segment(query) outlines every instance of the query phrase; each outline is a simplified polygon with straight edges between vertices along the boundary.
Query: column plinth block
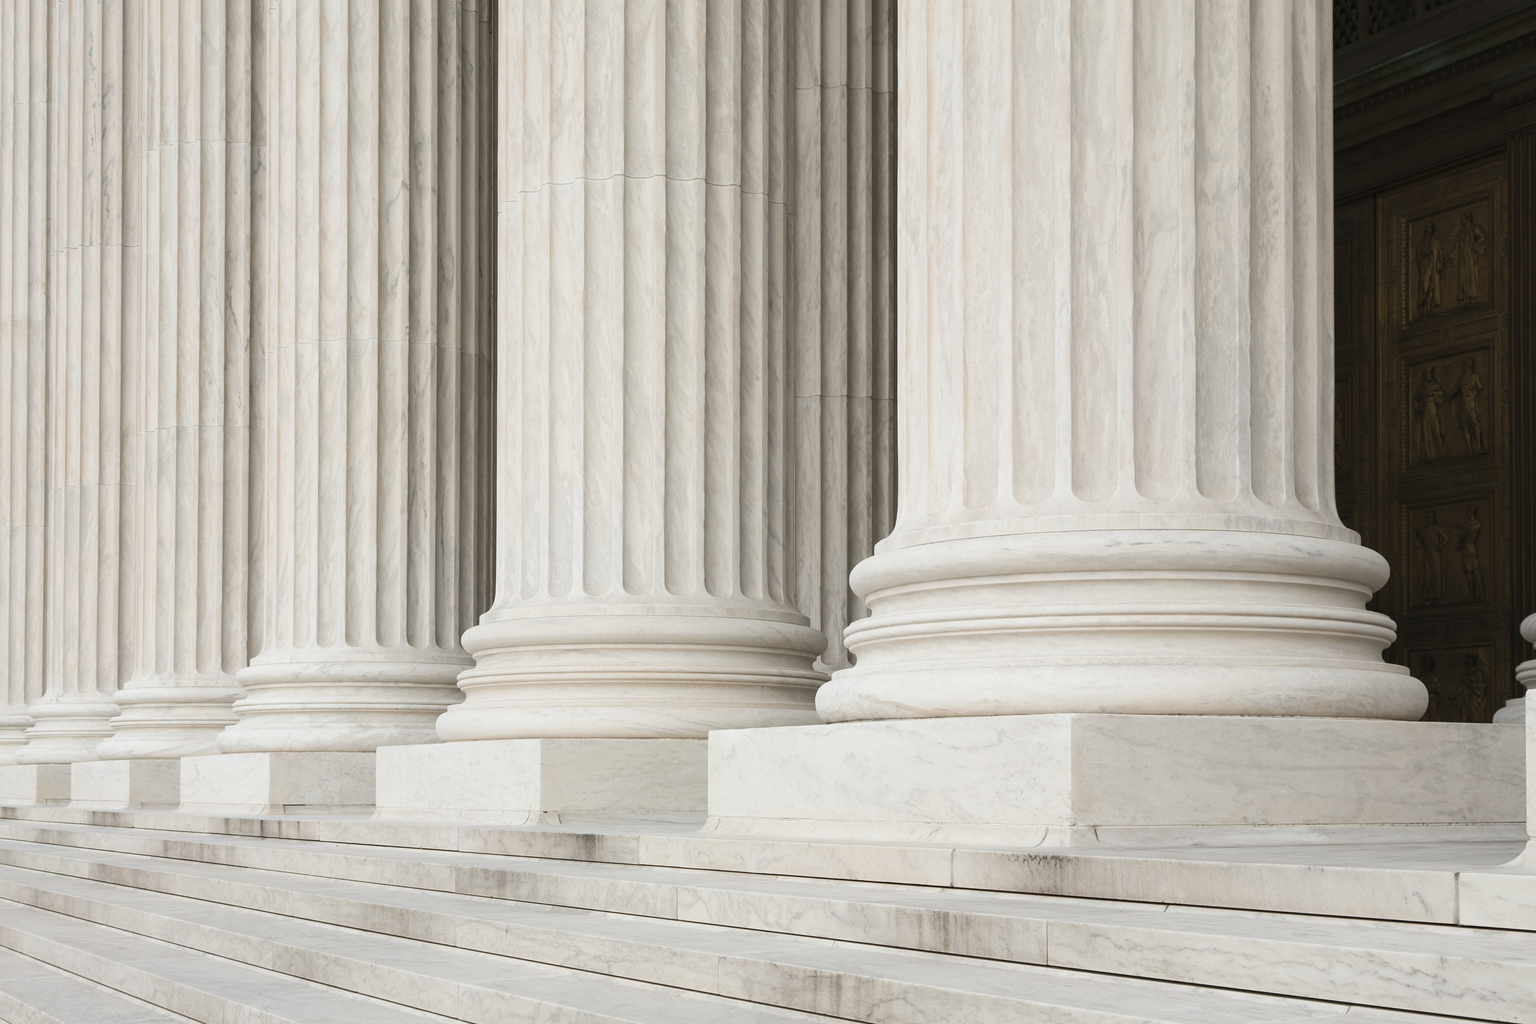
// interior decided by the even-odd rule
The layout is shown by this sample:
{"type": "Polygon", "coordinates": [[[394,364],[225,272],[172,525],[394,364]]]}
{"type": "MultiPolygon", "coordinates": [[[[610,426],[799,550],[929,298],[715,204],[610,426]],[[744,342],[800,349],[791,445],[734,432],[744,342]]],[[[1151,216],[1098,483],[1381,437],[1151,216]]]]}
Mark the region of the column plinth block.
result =
{"type": "Polygon", "coordinates": [[[1232,845],[1231,830],[1303,833],[1307,839],[1380,838],[1384,829],[1403,838],[1517,837],[1524,818],[1524,731],[1501,725],[1306,718],[1055,714],[851,723],[813,727],[717,732],[710,737],[709,826],[720,832],[815,835],[856,839],[1035,845],[1199,845],[1204,841],[1232,845]]]}
{"type": "Polygon", "coordinates": [[[71,791],[71,764],[23,764],[0,766],[0,805],[57,805],[69,802],[71,791]]]}
{"type": "Polygon", "coordinates": [[[113,810],[149,807],[175,807],[180,801],[180,758],[136,758],[79,762],[71,765],[70,805],[75,808],[113,810]]]}
{"type": "Polygon", "coordinates": [[[698,739],[566,739],[542,738],[382,747],[378,752],[377,810],[380,816],[513,824],[556,822],[569,815],[665,815],[703,813],[706,804],[707,740],[698,739]]]}
{"type": "Polygon", "coordinates": [[[375,758],[373,752],[266,752],[211,755],[181,759],[181,810],[219,814],[344,813],[371,810],[375,785],[375,758]]]}

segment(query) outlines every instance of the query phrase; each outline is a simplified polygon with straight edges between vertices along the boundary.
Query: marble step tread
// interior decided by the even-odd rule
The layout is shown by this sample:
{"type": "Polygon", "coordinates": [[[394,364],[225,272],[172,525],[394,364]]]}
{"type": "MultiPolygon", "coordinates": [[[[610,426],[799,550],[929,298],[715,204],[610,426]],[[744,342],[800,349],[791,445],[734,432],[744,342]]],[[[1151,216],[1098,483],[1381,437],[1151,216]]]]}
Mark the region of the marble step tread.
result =
{"type": "MultiPolygon", "coordinates": [[[[928,1024],[950,1020],[1013,1022],[1048,1020],[1061,1024],[1124,1024],[1127,1018],[1149,1022],[1273,1024],[1330,1021],[1345,1013],[1394,1024],[1425,1021],[1424,1015],[1212,989],[803,938],[746,933],[701,972],[702,941],[674,981],[713,984],[723,999],[662,989],[679,1003],[671,1017],[632,1019],[715,1020],[755,1024],[760,1020],[838,1019],[879,1024],[928,1024]],[[694,1016],[695,1008],[730,1008],[727,1016],[694,1016]],[[803,1012],[778,1017],[768,1006],[803,1012]],[[686,997],[691,1013],[679,1012],[686,997]]],[[[483,1002],[499,993],[525,995],[532,979],[560,976],[585,979],[577,988],[655,992],[657,988],[460,949],[326,925],[103,882],[0,867],[0,890],[11,904],[18,900],[137,935],[181,943],[246,963],[299,974],[306,979],[470,1019],[505,1019],[465,1016],[464,997],[472,993],[483,1002]]]]}
{"type": "MultiPolygon", "coordinates": [[[[271,1021],[318,1022],[472,1021],[493,1024],[831,1024],[831,1018],[433,945],[293,920],[157,894],[121,890],[113,899],[99,899],[102,884],[77,883],[74,891],[36,887],[28,894],[12,883],[0,899],[0,945],[29,947],[27,952],[47,960],[50,949],[72,971],[71,949],[109,941],[122,967],[198,984],[205,994],[226,1004],[211,1011],[176,1007],[199,1021],[245,1020],[251,1009],[280,1012],[271,1021]],[[176,954],[199,963],[194,971],[177,970],[176,954]]],[[[95,963],[96,979],[107,985],[140,981],[109,963],[95,963]]],[[[162,1001],[167,979],[153,979],[151,1000],[162,1001]]]]}
{"type": "MultiPolygon", "coordinates": [[[[99,830],[154,830],[170,835],[348,844],[421,853],[448,851],[838,879],[1155,902],[1400,921],[1489,924],[1489,920],[1461,921],[1460,874],[1498,868],[1520,854],[1522,841],[1304,843],[1170,849],[1062,848],[1005,849],[709,835],[672,823],[610,827],[570,828],[440,825],[339,816],[234,817],[145,810],[108,812],[62,807],[0,807],[0,822],[48,823],[99,830]]],[[[1536,929],[1536,915],[1504,915],[1496,926],[1536,929]]]]}
{"type": "MultiPolygon", "coordinates": [[[[219,876],[219,864],[309,875],[300,886],[361,882],[722,925],[1206,984],[1240,973],[1253,990],[1360,1001],[1438,1013],[1502,977],[1511,1002],[1532,993],[1536,938],[1528,933],[1091,900],[598,863],[592,864],[429,851],[415,864],[405,852],[319,843],[45,827],[33,834],[69,844],[70,849],[169,857],[168,870],[219,876]],[[1366,995],[1337,968],[1348,962],[1381,981],[1366,995]]],[[[410,901],[406,896],[363,891],[349,897],[361,903],[410,901]]],[[[280,876],[265,881],[270,888],[285,888],[280,876]]]]}
{"type": "MultiPolygon", "coordinates": [[[[812,899],[801,894],[779,902],[773,893],[704,893],[697,904],[681,901],[678,920],[655,919],[209,864],[0,842],[0,861],[29,870],[83,878],[515,957],[709,991],[723,969],[721,956],[794,958],[805,952],[808,935],[917,950],[924,934],[935,944],[969,948],[970,955],[1115,975],[1246,989],[1260,992],[1432,1013],[1467,1014],[1491,1020],[1536,1021],[1536,938],[1528,934],[1317,919],[1053,899],[1014,898],[989,909],[968,894],[973,910],[943,910],[943,893],[912,893],[921,909],[861,902],[847,884],[834,886],[840,898],[812,899]]],[[[0,895],[8,877],[0,867],[0,895]]]]}
{"type": "Polygon", "coordinates": [[[4,948],[0,948],[0,1020],[10,1024],[191,1024],[192,1019],[158,1008],[4,948]]]}
{"type": "MultiPolygon", "coordinates": [[[[1521,933],[1072,899],[898,887],[619,865],[436,854],[437,866],[451,856],[498,865],[422,879],[400,857],[384,856],[382,868],[367,854],[336,854],[328,844],[253,842],[202,845],[189,836],[170,844],[182,858],[197,852],[223,863],[165,859],[156,866],[171,877],[150,879],[135,859],[163,848],[152,835],[115,834],[94,838],[99,845],[127,847],[135,854],[114,854],[88,846],[42,848],[0,840],[0,859],[45,870],[80,872],[49,857],[83,857],[96,873],[113,864],[136,884],[220,900],[238,899],[238,865],[268,862],[284,869],[254,883],[245,897],[259,908],[293,912],[270,904],[274,893],[309,917],[329,904],[333,922],[376,929],[450,928],[427,923],[445,892],[814,936],[1190,983],[1233,985],[1273,994],[1332,999],[1423,1012],[1457,1012],[1470,1001],[1491,1019],[1518,1019],[1515,1008],[1536,1002],[1536,937],[1521,933]],[[383,881],[386,887],[362,888],[359,879],[383,881]]],[[[93,838],[73,831],[49,833],[78,842],[93,838]]],[[[497,914],[528,913],[504,907],[497,914]]],[[[483,918],[485,909],[464,911],[483,918]]]]}
{"type": "MultiPolygon", "coordinates": [[[[438,850],[418,850],[327,842],[81,826],[0,821],[0,836],[25,841],[340,878],[440,891],[474,892],[529,901],[673,918],[679,900],[695,899],[700,890],[764,891],[815,896],[847,892],[843,899],[879,902],[883,893],[899,894],[894,901],[908,905],[922,893],[935,894],[948,910],[970,907],[989,914],[1009,905],[1027,906],[1026,915],[1049,900],[1060,906],[1103,906],[1104,899],[934,886],[921,886],[593,861],[589,862],[438,850]]],[[[1351,930],[1360,924],[1344,907],[1328,907],[1328,916],[1349,921],[1351,930]]],[[[1193,905],[1220,913],[1226,909],[1222,901],[1200,899],[1193,905]]],[[[1169,903],[1147,900],[1154,912],[1165,912],[1169,903]]],[[[1423,903],[1427,894],[1413,889],[1408,896],[1423,903]]],[[[1211,874],[1221,874],[1221,865],[1210,865],[1211,874]]]]}
{"type": "Polygon", "coordinates": [[[238,1021],[242,1024],[448,1024],[453,1018],[417,1011],[233,962],[209,954],[21,904],[0,899],[0,946],[97,984],[205,1024],[238,1021]]]}

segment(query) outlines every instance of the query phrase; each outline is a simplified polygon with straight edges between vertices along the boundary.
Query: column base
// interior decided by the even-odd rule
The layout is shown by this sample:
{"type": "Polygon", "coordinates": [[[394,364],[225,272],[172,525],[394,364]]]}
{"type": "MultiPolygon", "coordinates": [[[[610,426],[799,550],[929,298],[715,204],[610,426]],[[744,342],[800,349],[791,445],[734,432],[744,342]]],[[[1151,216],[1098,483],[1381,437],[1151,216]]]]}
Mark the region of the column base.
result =
{"type": "Polygon", "coordinates": [[[0,766],[0,805],[63,805],[71,798],[71,765],[67,763],[55,764],[33,764],[0,766]]]}
{"type": "Polygon", "coordinates": [[[559,820],[562,815],[700,813],[706,808],[708,741],[701,739],[514,739],[387,747],[378,750],[378,816],[504,824],[529,824],[559,820]]]}
{"type": "Polygon", "coordinates": [[[0,766],[17,764],[16,756],[27,743],[25,732],[33,724],[31,718],[20,709],[13,708],[9,710],[0,710],[0,766]]]}
{"type": "Polygon", "coordinates": [[[176,807],[180,801],[180,758],[136,759],[78,762],[71,766],[71,807],[87,809],[117,810],[150,807],[176,807]]]}
{"type": "Polygon", "coordinates": [[[375,755],[371,752],[270,752],[208,755],[180,759],[181,810],[221,814],[354,813],[372,810],[375,785],[375,755]]]}
{"type": "Polygon", "coordinates": [[[709,829],[717,832],[1014,845],[1199,845],[1233,829],[1292,829],[1301,841],[1340,840],[1389,827],[1399,839],[1428,838],[1450,826],[1462,837],[1483,828],[1502,839],[1525,819],[1524,729],[1500,725],[1291,718],[1053,714],[1049,715],[904,720],[714,733],[710,737],[709,829]]]}
{"type": "Polygon", "coordinates": [[[63,764],[97,759],[96,749],[102,741],[112,737],[110,721],[120,710],[109,696],[90,693],[77,693],[43,700],[27,708],[33,723],[26,733],[27,744],[14,755],[17,764],[63,764]]]}

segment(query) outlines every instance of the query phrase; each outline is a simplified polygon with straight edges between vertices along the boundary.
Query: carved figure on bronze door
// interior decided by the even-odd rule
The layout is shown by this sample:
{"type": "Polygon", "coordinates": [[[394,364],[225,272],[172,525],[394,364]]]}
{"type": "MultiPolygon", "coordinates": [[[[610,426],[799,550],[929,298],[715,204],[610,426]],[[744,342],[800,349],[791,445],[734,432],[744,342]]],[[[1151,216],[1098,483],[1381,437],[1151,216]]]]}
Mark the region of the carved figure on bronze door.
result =
{"type": "Polygon", "coordinates": [[[1420,604],[1438,604],[1443,598],[1444,583],[1442,553],[1450,538],[1449,533],[1437,524],[1435,513],[1431,511],[1426,514],[1426,522],[1415,530],[1415,544],[1423,551],[1422,590],[1420,604]]]}
{"type": "Polygon", "coordinates": [[[1437,236],[1434,221],[1426,223],[1418,246],[1417,257],[1419,272],[1419,293],[1417,307],[1421,315],[1437,309],[1441,306],[1441,275],[1445,262],[1443,247],[1437,236]]]}
{"type": "Polygon", "coordinates": [[[1477,372],[1475,358],[1469,357],[1464,360],[1461,375],[1451,396],[1451,400],[1455,403],[1458,425],[1464,437],[1468,454],[1483,454],[1485,450],[1479,400],[1483,384],[1477,372]]]}
{"type": "Polygon", "coordinates": [[[1434,366],[1429,366],[1414,394],[1413,405],[1421,458],[1427,461],[1439,458],[1443,454],[1444,430],[1441,408],[1445,398],[1444,390],[1437,378],[1437,372],[1434,366]]]}
{"type": "Polygon", "coordinates": [[[1457,301],[1464,305],[1469,305],[1481,296],[1483,276],[1482,267],[1487,248],[1486,230],[1475,222],[1473,213],[1469,211],[1463,214],[1452,248],[1457,275],[1457,301]]]}
{"type": "Polygon", "coordinates": [[[1487,600],[1484,582],[1480,569],[1478,541],[1483,526],[1477,518],[1478,506],[1470,506],[1465,518],[1458,528],[1458,540],[1457,544],[1462,564],[1462,571],[1467,583],[1469,600],[1482,601],[1487,600]]]}
{"type": "Polygon", "coordinates": [[[1465,656],[1461,687],[1462,714],[1465,721],[1474,722],[1485,720],[1485,709],[1491,688],[1491,678],[1482,664],[1481,656],[1476,653],[1469,653],[1465,656]]]}

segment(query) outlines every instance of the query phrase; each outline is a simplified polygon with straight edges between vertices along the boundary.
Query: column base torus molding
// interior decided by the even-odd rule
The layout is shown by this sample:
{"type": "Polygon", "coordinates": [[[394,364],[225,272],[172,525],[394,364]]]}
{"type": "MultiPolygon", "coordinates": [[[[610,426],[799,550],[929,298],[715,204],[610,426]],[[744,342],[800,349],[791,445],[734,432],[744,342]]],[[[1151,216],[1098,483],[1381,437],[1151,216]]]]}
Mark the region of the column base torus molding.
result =
{"type": "Polygon", "coordinates": [[[482,824],[551,824],[611,816],[702,816],[706,806],[708,741],[701,739],[543,739],[469,741],[379,748],[376,809],[379,817],[482,824]]]}
{"type": "Polygon", "coordinates": [[[144,681],[132,682],[114,695],[114,701],[123,710],[111,723],[112,735],[97,747],[97,756],[102,759],[170,759],[219,753],[216,741],[220,732],[237,721],[230,707],[242,694],[232,680],[223,686],[161,680],[162,686],[144,681]]]}
{"type": "Polygon", "coordinates": [[[67,803],[71,796],[71,764],[33,764],[0,766],[0,805],[25,806],[55,806],[67,803]]]}
{"type": "Polygon", "coordinates": [[[0,766],[15,764],[17,754],[26,744],[25,732],[32,726],[33,720],[21,709],[12,709],[8,711],[0,711],[0,766]]]}
{"type": "Polygon", "coordinates": [[[435,742],[435,722],[443,711],[463,698],[454,681],[472,662],[462,651],[409,647],[372,649],[356,647],[285,649],[264,652],[238,673],[237,680],[247,695],[231,707],[237,722],[218,735],[217,746],[222,753],[289,752],[369,752],[383,745],[435,742]]]}
{"type": "Polygon", "coordinates": [[[740,616],[704,614],[651,605],[592,605],[568,610],[543,607],[491,614],[464,635],[464,645],[476,663],[458,679],[466,698],[437,720],[437,736],[446,741],[534,738],[705,738],[710,730],[816,724],[815,692],[827,677],[812,666],[826,638],[797,613],[754,608],[740,616]]]}
{"type": "Polygon", "coordinates": [[[1524,823],[1525,730],[1503,725],[1369,721],[1348,719],[1060,714],[891,721],[715,733],[710,736],[709,832],[851,839],[1018,845],[1243,845],[1244,833],[1259,832],[1278,842],[1434,838],[1519,838],[1524,823]]]}
{"type": "Polygon", "coordinates": [[[358,813],[372,810],[375,786],[375,755],[371,752],[305,752],[223,754],[180,759],[181,811],[214,814],[358,813]]]}
{"type": "Polygon", "coordinates": [[[16,752],[15,761],[19,764],[58,764],[97,759],[98,745],[111,736],[111,719],[120,713],[110,694],[76,693],[47,698],[29,707],[27,711],[35,724],[26,732],[27,745],[16,752]]]}
{"type": "Polygon", "coordinates": [[[817,695],[817,707],[826,722],[1059,713],[1308,716],[1417,720],[1427,705],[1426,689],[1403,667],[1384,663],[1380,654],[1395,638],[1392,620],[1365,607],[1388,574],[1381,556],[1355,543],[1326,538],[1213,530],[1139,529],[968,537],[901,546],[892,538],[852,573],[852,588],[866,599],[872,615],[849,626],[845,637],[858,663],[836,673],[817,695]]]}
{"type": "Polygon", "coordinates": [[[180,801],[180,758],[136,758],[131,759],[78,762],[71,766],[70,807],[97,810],[120,810],[150,808],[175,809],[180,801]]]}

